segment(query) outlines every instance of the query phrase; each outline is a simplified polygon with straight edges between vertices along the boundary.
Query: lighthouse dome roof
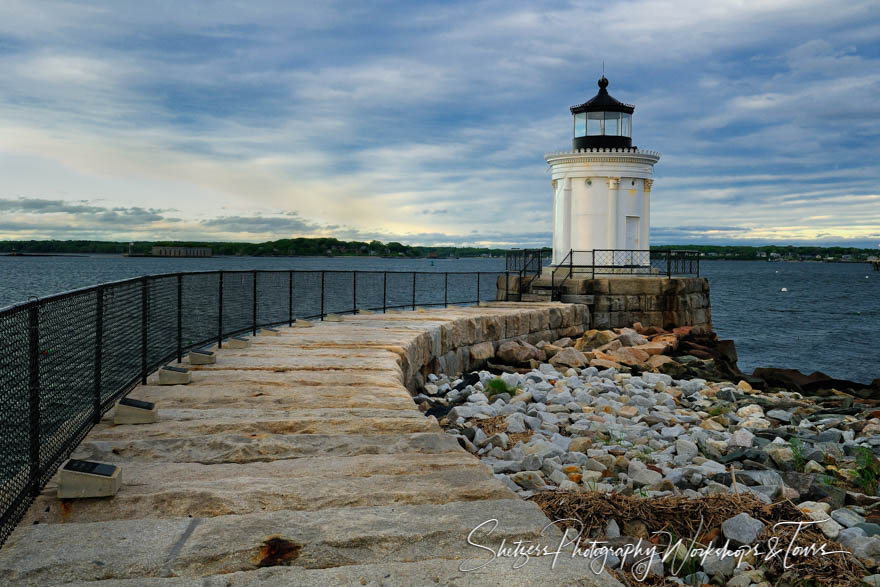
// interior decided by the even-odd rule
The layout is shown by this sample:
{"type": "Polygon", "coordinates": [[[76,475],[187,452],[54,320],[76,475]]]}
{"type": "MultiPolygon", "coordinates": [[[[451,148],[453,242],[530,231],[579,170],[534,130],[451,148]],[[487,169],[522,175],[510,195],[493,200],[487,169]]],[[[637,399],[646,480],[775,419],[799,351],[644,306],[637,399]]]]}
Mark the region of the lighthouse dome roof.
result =
{"type": "Polygon", "coordinates": [[[607,87],[610,81],[604,76],[598,80],[599,91],[595,96],[586,102],[570,107],[572,114],[584,112],[596,112],[600,111],[613,112],[622,112],[632,114],[634,111],[634,105],[625,104],[617,100],[607,92],[607,87]]]}

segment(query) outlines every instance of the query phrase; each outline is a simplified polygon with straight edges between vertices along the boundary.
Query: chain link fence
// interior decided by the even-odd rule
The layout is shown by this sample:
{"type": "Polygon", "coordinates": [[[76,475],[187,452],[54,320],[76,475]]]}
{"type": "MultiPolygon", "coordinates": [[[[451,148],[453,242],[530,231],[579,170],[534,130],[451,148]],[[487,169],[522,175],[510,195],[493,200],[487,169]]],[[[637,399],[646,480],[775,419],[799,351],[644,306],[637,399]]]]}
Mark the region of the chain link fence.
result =
{"type": "Polygon", "coordinates": [[[220,344],[228,337],[275,325],[292,324],[297,318],[322,319],[328,314],[349,314],[364,310],[414,309],[421,306],[467,305],[495,299],[497,278],[506,272],[464,273],[343,271],[215,271],[148,276],[109,283],[34,300],[0,311],[0,546],[5,541],[36,496],[95,423],[124,395],[156,369],[192,349],[220,344]]]}

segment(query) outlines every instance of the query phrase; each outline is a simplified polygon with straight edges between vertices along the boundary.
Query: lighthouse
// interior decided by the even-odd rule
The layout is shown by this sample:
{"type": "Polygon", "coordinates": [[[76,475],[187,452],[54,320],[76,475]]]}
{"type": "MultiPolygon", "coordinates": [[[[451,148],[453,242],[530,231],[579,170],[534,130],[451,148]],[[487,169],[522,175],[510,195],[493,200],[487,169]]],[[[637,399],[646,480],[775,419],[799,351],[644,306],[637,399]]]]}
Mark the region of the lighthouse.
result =
{"type": "Polygon", "coordinates": [[[632,145],[632,118],[635,106],[617,101],[607,90],[610,81],[603,76],[598,82],[599,92],[589,100],[570,108],[573,119],[572,150],[547,154],[544,159],[550,164],[554,197],[553,265],[589,265],[593,263],[594,251],[602,251],[605,257],[613,260],[643,258],[630,251],[648,250],[650,245],[650,200],[654,165],[661,159],[658,152],[641,150],[632,145]]]}

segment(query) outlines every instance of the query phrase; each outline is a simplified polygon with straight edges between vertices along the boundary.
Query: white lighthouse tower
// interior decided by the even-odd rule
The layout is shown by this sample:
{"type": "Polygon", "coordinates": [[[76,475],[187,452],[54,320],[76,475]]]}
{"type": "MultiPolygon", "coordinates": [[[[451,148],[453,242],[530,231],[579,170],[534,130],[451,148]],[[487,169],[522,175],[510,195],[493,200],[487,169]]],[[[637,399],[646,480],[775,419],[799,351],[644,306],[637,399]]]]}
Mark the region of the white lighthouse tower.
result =
{"type": "Polygon", "coordinates": [[[548,154],[544,158],[551,167],[554,199],[553,265],[591,265],[601,250],[606,261],[613,259],[613,263],[631,263],[634,258],[645,258],[624,251],[649,250],[650,198],[654,164],[660,160],[660,153],[642,150],[632,146],[632,115],[635,107],[618,101],[607,92],[608,81],[604,76],[598,81],[599,93],[585,103],[570,108],[573,118],[573,133],[572,150],[548,154]]]}

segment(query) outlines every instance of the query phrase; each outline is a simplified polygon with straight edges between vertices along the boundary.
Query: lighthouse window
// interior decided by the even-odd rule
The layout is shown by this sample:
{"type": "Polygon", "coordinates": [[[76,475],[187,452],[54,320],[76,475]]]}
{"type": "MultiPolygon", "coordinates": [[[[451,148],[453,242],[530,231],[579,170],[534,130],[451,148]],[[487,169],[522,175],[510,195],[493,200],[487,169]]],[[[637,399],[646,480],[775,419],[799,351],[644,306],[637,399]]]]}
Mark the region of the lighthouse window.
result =
{"type": "Polygon", "coordinates": [[[574,119],[574,137],[582,137],[586,135],[586,113],[576,113],[574,119]]]}
{"type": "Polygon", "coordinates": [[[621,113],[621,129],[620,136],[631,137],[631,114],[627,113],[621,113]]]}
{"type": "Polygon", "coordinates": [[[588,112],[587,129],[587,136],[598,136],[604,134],[604,112],[588,112]]]}
{"type": "Polygon", "coordinates": [[[619,136],[619,123],[620,113],[616,112],[605,112],[605,127],[604,134],[611,136],[619,136]]]}

